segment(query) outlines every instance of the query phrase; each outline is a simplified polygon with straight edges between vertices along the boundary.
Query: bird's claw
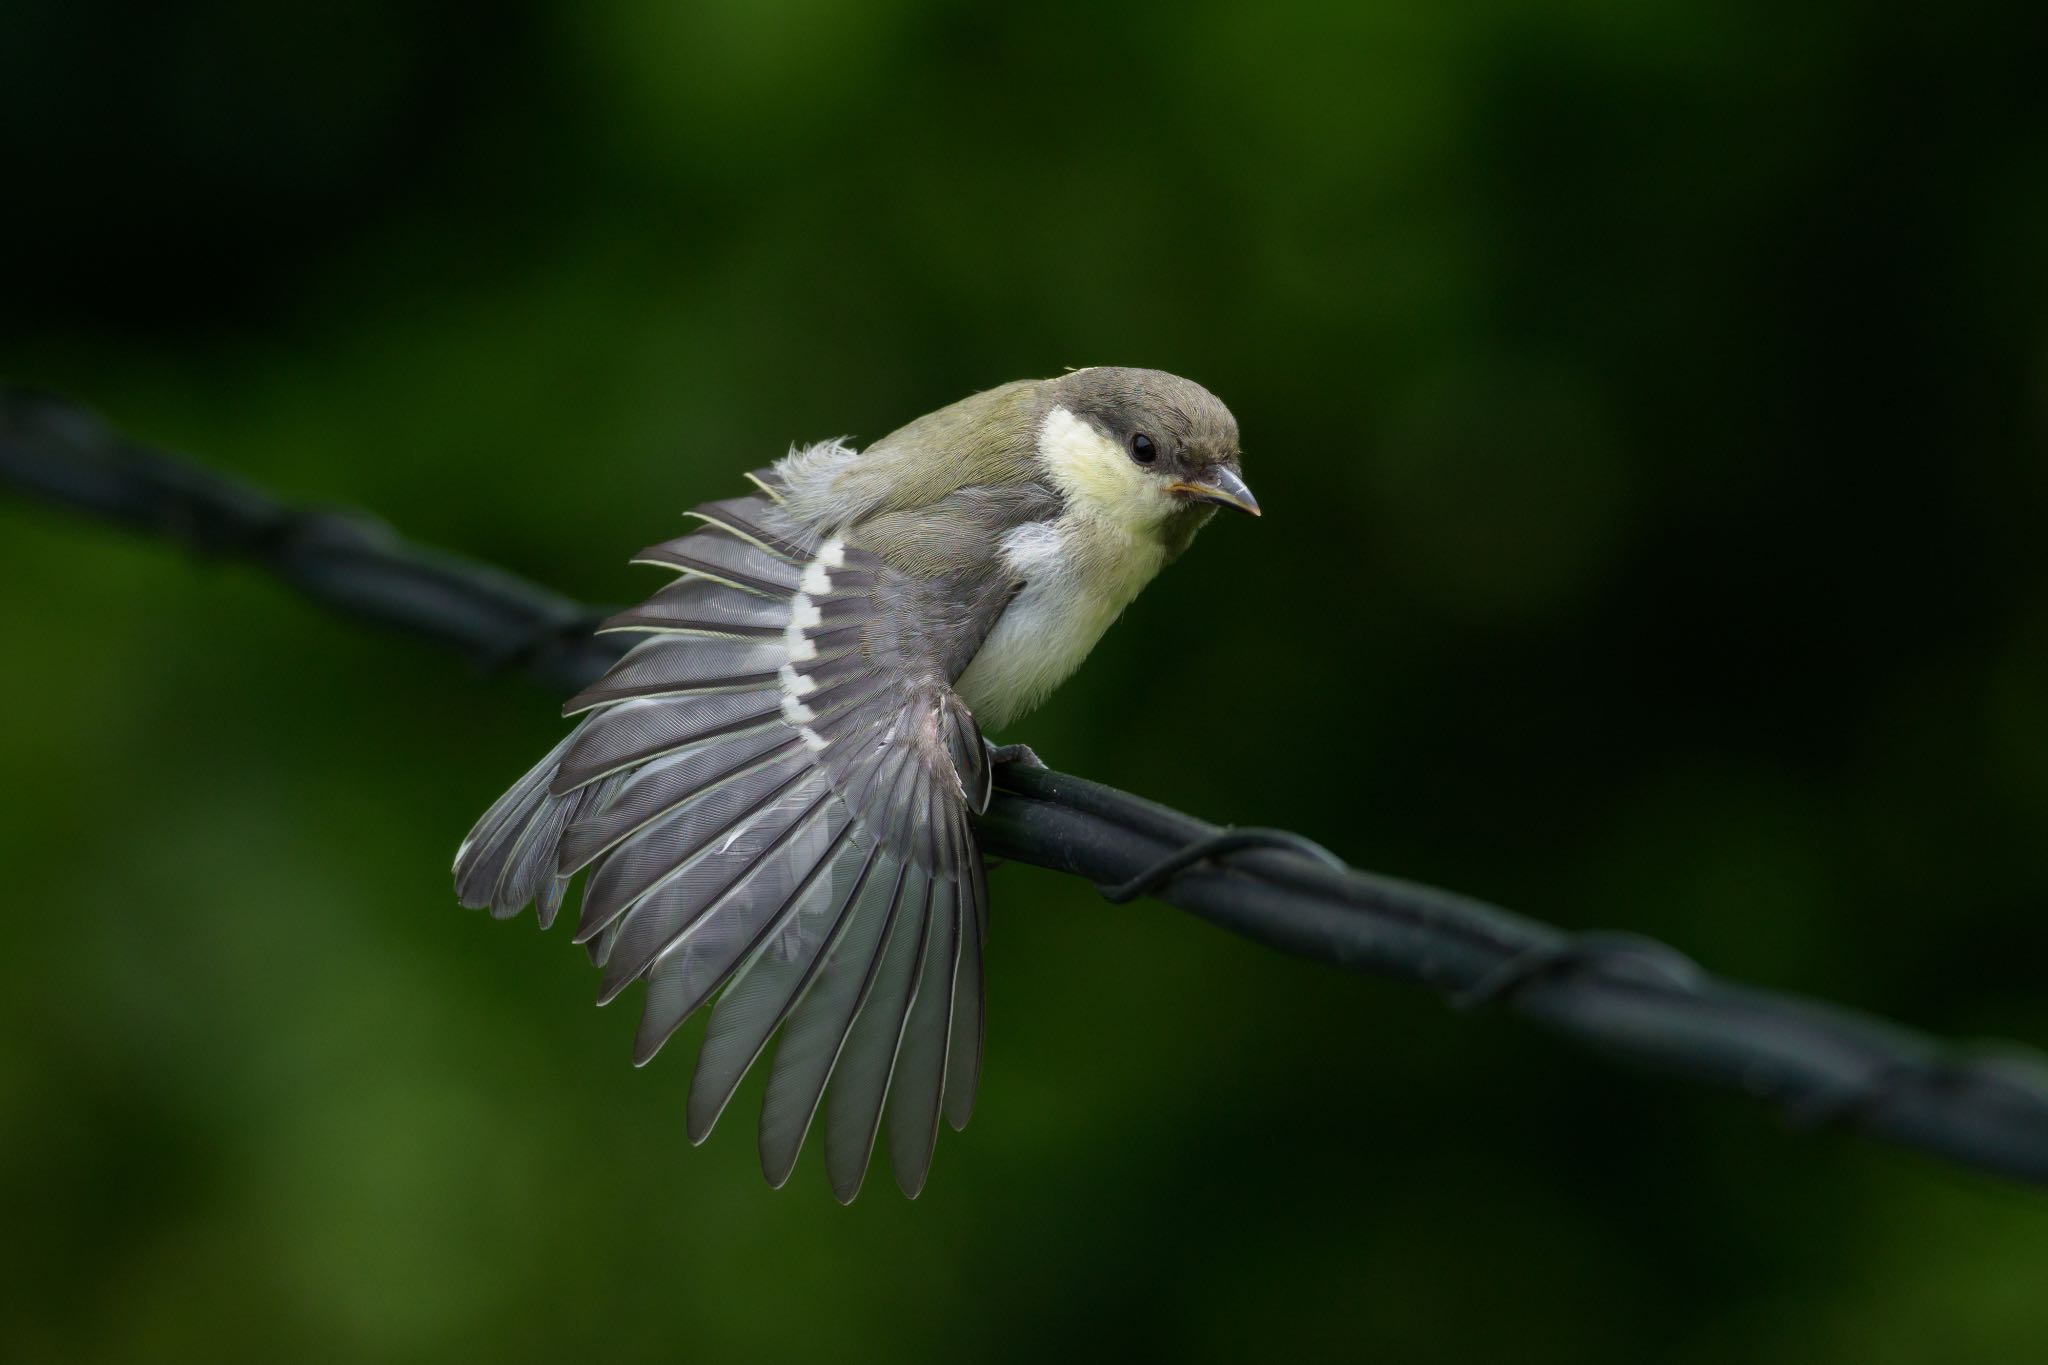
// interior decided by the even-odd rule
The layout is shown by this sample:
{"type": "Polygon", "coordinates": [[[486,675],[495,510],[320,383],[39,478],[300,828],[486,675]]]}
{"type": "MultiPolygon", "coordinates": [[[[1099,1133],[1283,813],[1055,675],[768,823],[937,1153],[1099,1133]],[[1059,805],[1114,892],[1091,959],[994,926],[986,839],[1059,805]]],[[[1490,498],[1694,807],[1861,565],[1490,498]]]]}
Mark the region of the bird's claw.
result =
{"type": "Polygon", "coordinates": [[[1028,744],[1015,743],[998,746],[984,739],[984,743],[987,748],[989,761],[993,765],[1014,764],[1029,768],[1047,769],[1047,765],[1028,744]]]}

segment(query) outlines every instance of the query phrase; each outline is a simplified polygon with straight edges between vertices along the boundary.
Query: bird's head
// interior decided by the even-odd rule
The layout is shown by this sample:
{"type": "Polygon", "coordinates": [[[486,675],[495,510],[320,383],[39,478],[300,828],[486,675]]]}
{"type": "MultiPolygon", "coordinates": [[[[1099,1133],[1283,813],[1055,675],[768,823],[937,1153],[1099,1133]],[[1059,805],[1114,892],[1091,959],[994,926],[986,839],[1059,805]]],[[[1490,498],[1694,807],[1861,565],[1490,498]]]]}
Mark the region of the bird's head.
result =
{"type": "Polygon", "coordinates": [[[1073,371],[1040,386],[1035,456],[1044,477],[1077,511],[1115,523],[1132,533],[1157,536],[1176,554],[1219,506],[1258,515],[1261,508],[1241,476],[1237,421],[1219,399],[1194,382],[1161,371],[1110,366],[1073,371]]]}

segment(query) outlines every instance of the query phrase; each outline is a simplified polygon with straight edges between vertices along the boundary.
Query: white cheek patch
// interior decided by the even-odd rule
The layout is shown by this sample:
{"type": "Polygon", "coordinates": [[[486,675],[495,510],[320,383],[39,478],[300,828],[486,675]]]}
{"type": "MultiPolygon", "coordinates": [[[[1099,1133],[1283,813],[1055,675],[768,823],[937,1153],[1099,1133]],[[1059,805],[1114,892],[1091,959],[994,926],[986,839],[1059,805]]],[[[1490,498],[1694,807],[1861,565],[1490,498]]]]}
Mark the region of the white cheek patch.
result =
{"type": "Polygon", "coordinates": [[[1055,407],[1048,413],[1041,426],[1038,444],[1041,457],[1063,489],[1088,483],[1099,478],[1098,466],[1108,463],[1111,456],[1123,458],[1120,448],[1091,423],[1064,407],[1055,407]]]}
{"type": "Polygon", "coordinates": [[[1131,532],[1155,527],[1173,507],[1162,482],[1137,464],[1120,446],[1092,424],[1065,407],[1055,407],[1044,418],[1038,440],[1039,455],[1051,479],[1073,510],[1131,532]]]}

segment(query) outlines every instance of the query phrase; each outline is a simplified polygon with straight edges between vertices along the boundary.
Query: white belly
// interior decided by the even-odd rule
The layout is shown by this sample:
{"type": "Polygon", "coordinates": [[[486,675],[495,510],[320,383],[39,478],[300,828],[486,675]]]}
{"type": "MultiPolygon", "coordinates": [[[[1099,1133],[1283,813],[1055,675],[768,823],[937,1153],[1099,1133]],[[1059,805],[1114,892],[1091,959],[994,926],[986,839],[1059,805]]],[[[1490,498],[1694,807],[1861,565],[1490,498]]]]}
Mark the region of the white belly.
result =
{"type": "Polygon", "coordinates": [[[1066,518],[1019,527],[1005,538],[1002,554],[1026,585],[1006,610],[955,688],[985,730],[1001,730],[1034,708],[1078,667],[1114,620],[1162,566],[1163,551],[1151,537],[1133,537],[1093,519],[1066,518]]]}

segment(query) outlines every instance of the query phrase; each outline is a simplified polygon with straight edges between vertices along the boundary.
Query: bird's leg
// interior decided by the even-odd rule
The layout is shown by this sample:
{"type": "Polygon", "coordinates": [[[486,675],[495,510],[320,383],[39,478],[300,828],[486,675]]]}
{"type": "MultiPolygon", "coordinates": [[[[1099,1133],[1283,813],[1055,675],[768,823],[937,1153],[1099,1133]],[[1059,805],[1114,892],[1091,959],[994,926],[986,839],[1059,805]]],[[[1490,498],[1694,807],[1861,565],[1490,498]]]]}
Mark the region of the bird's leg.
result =
{"type": "Polygon", "coordinates": [[[988,752],[988,759],[992,765],[1017,764],[1030,768],[1043,769],[1049,767],[1028,744],[1015,743],[998,746],[984,738],[984,743],[988,752]]]}

